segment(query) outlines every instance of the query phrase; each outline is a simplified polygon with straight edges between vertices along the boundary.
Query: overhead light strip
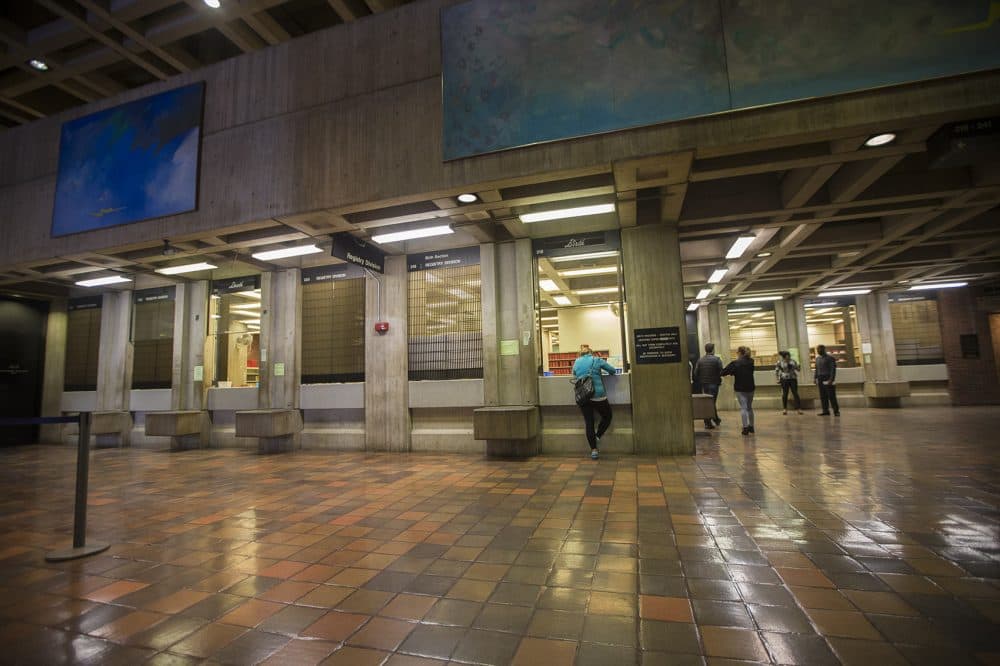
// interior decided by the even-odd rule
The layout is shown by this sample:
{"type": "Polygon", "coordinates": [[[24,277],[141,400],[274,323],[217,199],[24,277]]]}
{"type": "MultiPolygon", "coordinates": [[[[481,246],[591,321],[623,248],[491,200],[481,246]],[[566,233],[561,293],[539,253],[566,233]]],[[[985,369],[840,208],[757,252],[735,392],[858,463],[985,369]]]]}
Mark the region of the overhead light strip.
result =
{"type": "Polygon", "coordinates": [[[725,276],[728,272],[728,268],[724,268],[715,270],[708,279],[707,282],[711,284],[715,284],[721,281],[725,276]]]}
{"type": "Polygon", "coordinates": [[[739,236],[725,255],[726,259],[739,259],[747,249],[757,238],[753,236],[739,236]]]}
{"type": "Polygon", "coordinates": [[[611,203],[600,204],[532,213],[527,213],[519,215],[520,220],[524,223],[530,223],[580,217],[614,212],[615,208],[615,204],[611,203]]]}
{"type": "Polygon", "coordinates": [[[435,226],[383,234],[372,235],[371,240],[379,244],[395,242],[451,234],[455,232],[447,225],[435,226]]]}
{"type": "Polygon", "coordinates": [[[817,295],[821,298],[858,295],[865,295],[871,293],[871,289],[854,289],[852,290],[845,290],[821,292],[817,295]]]}
{"type": "Polygon", "coordinates": [[[157,269],[155,272],[165,275],[174,275],[200,271],[216,269],[218,266],[205,262],[198,262],[200,263],[195,263],[157,269]]]}
{"type": "Polygon", "coordinates": [[[323,252],[323,250],[315,245],[308,245],[299,247],[283,248],[255,253],[250,255],[255,259],[267,261],[323,252]]]}
{"type": "Polygon", "coordinates": [[[131,279],[120,276],[110,276],[108,277],[96,278],[74,282],[76,285],[86,287],[94,287],[120,283],[131,282],[131,279]]]}
{"type": "Polygon", "coordinates": [[[704,288],[698,292],[695,298],[700,301],[708,297],[711,293],[711,288],[704,288]]]}
{"type": "Polygon", "coordinates": [[[940,289],[957,288],[967,286],[968,282],[946,282],[942,283],[930,283],[914,285],[908,288],[909,291],[933,290],[940,289]]]}
{"type": "Polygon", "coordinates": [[[783,299],[784,297],[780,295],[768,295],[766,296],[758,296],[738,298],[734,299],[736,303],[744,303],[765,302],[778,301],[783,299]]]}

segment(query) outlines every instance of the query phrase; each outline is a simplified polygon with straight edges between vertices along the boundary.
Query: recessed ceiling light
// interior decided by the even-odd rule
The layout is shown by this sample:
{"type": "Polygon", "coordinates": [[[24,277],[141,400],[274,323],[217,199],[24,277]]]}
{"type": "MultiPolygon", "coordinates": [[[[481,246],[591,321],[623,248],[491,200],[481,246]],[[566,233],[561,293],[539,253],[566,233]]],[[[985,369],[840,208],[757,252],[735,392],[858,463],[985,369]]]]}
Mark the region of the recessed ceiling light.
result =
{"type": "Polygon", "coordinates": [[[715,270],[708,279],[707,282],[713,284],[720,282],[723,278],[728,272],[727,268],[715,270]]]}
{"type": "Polygon", "coordinates": [[[567,296],[557,295],[552,298],[559,305],[570,305],[572,302],[567,296]]]}
{"type": "Polygon", "coordinates": [[[529,223],[562,219],[594,215],[614,212],[616,206],[612,203],[601,204],[540,212],[534,213],[526,213],[519,216],[520,220],[524,223],[529,223]]]}
{"type": "Polygon", "coordinates": [[[615,273],[619,270],[617,266],[607,266],[603,267],[580,269],[574,269],[562,271],[559,271],[559,275],[567,277],[615,273]]]}
{"type": "Polygon", "coordinates": [[[739,236],[725,255],[727,259],[739,259],[746,250],[756,239],[754,236],[739,236]]]}
{"type": "Polygon", "coordinates": [[[173,275],[199,271],[216,269],[218,266],[204,262],[198,262],[200,263],[195,263],[157,269],[155,272],[166,275],[173,275]]]}
{"type": "Polygon", "coordinates": [[[896,134],[892,133],[881,133],[872,136],[865,141],[865,146],[874,147],[885,145],[892,142],[896,138],[896,134]]]}
{"type": "Polygon", "coordinates": [[[817,295],[822,298],[855,295],[865,295],[870,293],[872,289],[855,289],[853,290],[845,290],[821,292],[817,295]]]}
{"type": "Polygon", "coordinates": [[[968,282],[945,282],[943,283],[933,283],[919,284],[909,287],[909,291],[929,290],[955,288],[967,286],[968,282]]]}
{"type": "Polygon", "coordinates": [[[221,4],[220,0],[204,0],[205,4],[210,7],[214,9],[216,9],[220,8],[221,4]]]}
{"type": "Polygon", "coordinates": [[[689,312],[693,312],[698,310],[700,306],[698,302],[693,302],[688,305],[687,310],[689,312]]]}
{"type": "Polygon", "coordinates": [[[372,235],[371,240],[380,244],[450,234],[454,233],[450,226],[446,225],[435,226],[383,234],[372,235]]]}
{"type": "Polygon", "coordinates": [[[285,248],[255,253],[251,255],[254,259],[267,261],[268,260],[278,259],[304,255],[322,252],[322,249],[314,245],[309,245],[297,247],[285,248]]]}
{"type": "Polygon", "coordinates": [[[32,59],[27,62],[31,67],[39,71],[49,71],[49,66],[43,60],[37,59],[32,59]]]}
{"type": "Polygon", "coordinates": [[[89,279],[75,282],[76,285],[86,287],[102,286],[112,284],[131,282],[131,279],[116,275],[107,277],[89,279]]]}
{"type": "Polygon", "coordinates": [[[704,288],[698,292],[695,298],[698,300],[706,299],[711,293],[711,288],[704,288]]]}
{"type": "Polygon", "coordinates": [[[745,303],[762,302],[775,301],[782,300],[783,296],[779,295],[770,295],[768,296],[759,296],[738,298],[734,301],[737,303],[745,303]]]}
{"type": "Polygon", "coordinates": [[[473,203],[478,201],[478,196],[473,193],[462,193],[457,196],[457,200],[462,203],[473,203]]]}
{"type": "Polygon", "coordinates": [[[549,279],[540,279],[539,282],[539,286],[544,290],[548,292],[552,292],[560,290],[557,284],[553,280],[549,279]]]}
{"type": "Polygon", "coordinates": [[[766,251],[765,252],[761,252],[756,255],[756,257],[760,258],[764,258],[772,256],[772,252],[766,251]]]}
{"type": "Polygon", "coordinates": [[[602,258],[617,256],[618,252],[616,251],[600,251],[602,252],[597,252],[551,257],[549,261],[556,262],[562,262],[602,258]]]}

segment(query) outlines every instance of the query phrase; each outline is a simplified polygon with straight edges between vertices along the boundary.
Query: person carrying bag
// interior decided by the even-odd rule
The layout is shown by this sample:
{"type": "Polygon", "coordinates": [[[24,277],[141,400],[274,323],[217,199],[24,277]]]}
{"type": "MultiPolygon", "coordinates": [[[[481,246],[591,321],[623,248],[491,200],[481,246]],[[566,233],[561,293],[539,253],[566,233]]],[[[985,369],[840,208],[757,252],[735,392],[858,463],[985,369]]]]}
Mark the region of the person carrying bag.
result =
{"type": "Polygon", "coordinates": [[[574,398],[584,417],[586,435],[591,451],[591,458],[596,460],[599,456],[598,445],[601,437],[609,429],[612,419],[612,412],[607,396],[601,373],[615,374],[617,370],[603,359],[594,355],[588,344],[580,344],[580,356],[573,365],[574,398]],[[602,417],[595,430],[595,411],[602,417]]]}

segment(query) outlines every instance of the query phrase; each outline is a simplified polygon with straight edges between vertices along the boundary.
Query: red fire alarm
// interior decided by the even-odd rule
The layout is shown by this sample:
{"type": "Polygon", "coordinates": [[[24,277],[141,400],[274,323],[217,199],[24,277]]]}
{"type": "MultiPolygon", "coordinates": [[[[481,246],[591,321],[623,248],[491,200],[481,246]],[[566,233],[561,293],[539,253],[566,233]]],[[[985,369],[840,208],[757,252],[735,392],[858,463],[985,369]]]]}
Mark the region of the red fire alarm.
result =
{"type": "Polygon", "coordinates": [[[389,323],[385,321],[380,321],[375,323],[375,331],[380,334],[386,333],[389,329],[389,323]]]}

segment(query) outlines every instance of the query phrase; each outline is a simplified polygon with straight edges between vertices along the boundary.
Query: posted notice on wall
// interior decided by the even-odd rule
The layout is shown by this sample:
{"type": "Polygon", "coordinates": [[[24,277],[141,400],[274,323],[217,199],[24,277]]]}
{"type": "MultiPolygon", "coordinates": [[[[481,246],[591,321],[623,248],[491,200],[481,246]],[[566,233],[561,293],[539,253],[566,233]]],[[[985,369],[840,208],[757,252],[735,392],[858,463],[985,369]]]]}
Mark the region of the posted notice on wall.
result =
{"type": "Polygon", "coordinates": [[[679,327],[658,327],[658,328],[634,329],[634,343],[636,363],[641,364],[681,363],[681,340],[679,327]]]}

